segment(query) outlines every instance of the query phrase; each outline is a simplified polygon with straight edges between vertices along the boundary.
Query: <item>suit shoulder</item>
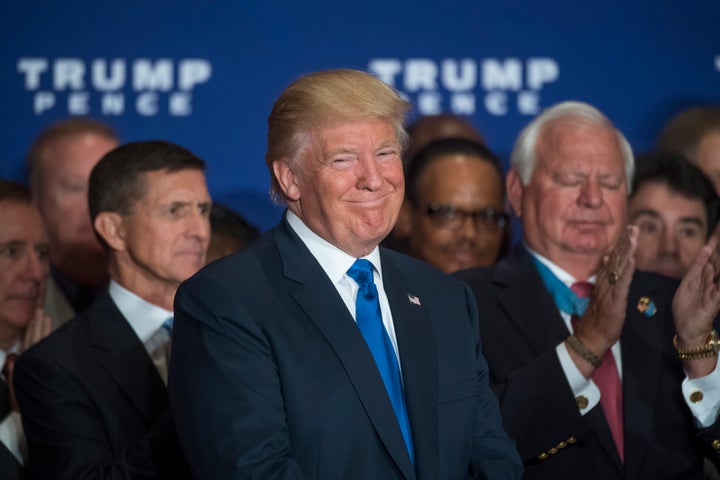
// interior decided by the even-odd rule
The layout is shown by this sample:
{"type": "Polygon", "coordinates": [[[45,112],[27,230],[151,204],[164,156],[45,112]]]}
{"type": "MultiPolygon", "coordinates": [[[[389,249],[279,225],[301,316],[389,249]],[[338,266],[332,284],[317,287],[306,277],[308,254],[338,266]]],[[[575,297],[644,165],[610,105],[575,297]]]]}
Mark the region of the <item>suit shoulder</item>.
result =
{"type": "Polygon", "coordinates": [[[227,255],[212,262],[206,265],[182,284],[180,288],[188,288],[187,285],[193,285],[198,286],[213,278],[223,282],[252,278],[260,273],[263,268],[263,262],[261,258],[266,250],[273,246],[264,241],[268,236],[263,236],[244,250],[227,255]]]}
{"type": "Polygon", "coordinates": [[[426,281],[430,281],[457,285],[458,281],[435,267],[421,260],[393,250],[382,248],[381,251],[384,258],[390,261],[400,270],[411,279],[421,277],[426,281]]]}
{"type": "Polygon", "coordinates": [[[42,360],[54,363],[63,363],[76,351],[78,343],[84,342],[87,337],[89,317],[87,311],[74,317],[24,352],[18,359],[19,364],[29,360],[42,360]]]}
{"type": "Polygon", "coordinates": [[[478,267],[459,271],[452,274],[452,276],[458,280],[463,282],[469,286],[472,291],[477,292],[495,288],[494,284],[494,280],[498,268],[498,264],[486,267],[478,267]]]}
{"type": "Polygon", "coordinates": [[[451,301],[464,301],[469,295],[469,291],[463,282],[443,272],[430,264],[398,252],[391,251],[383,253],[383,276],[386,277],[386,263],[390,264],[399,271],[407,288],[412,289],[412,293],[419,295],[427,299],[433,298],[440,302],[451,301]]]}

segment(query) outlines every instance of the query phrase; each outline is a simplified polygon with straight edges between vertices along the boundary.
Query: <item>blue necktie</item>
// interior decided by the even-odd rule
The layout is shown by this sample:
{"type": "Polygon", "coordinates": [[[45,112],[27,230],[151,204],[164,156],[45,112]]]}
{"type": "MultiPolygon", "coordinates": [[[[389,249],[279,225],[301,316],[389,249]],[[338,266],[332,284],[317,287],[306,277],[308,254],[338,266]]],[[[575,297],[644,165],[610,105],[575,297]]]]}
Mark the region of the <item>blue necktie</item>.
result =
{"type": "Polygon", "coordinates": [[[589,295],[585,296],[578,296],[576,292],[571,288],[566,285],[552,273],[550,269],[533,255],[531,255],[532,260],[537,269],[542,281],[560,310],[574,316],[580,317],[584,314],[589,302],[589,295]]]}
{"type": "Polygon", "coordinates": [[[162,325],[162,326],[172,337],[173,325],[174,317],[168,317],[162,325]]]}
{"type": "Polygon", "coordinates": [[[383,323],[376,285],[373,280],[373,266],[367,259],[357,259],[347,273],[359,286],[356,302],[356,322],[373,356],[393,407],[412,462],[414,463],[414,451],[404,397],[401,385],[399,368],[395,351],[383,323]]]}

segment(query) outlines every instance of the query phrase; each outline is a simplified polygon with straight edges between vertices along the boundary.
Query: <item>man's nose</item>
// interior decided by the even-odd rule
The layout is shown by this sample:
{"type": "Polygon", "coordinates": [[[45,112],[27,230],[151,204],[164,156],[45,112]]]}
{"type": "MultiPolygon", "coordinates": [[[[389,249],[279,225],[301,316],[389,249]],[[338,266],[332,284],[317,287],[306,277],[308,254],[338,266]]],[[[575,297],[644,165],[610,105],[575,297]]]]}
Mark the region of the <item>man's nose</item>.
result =
{"type": "Polygon", "coordinates": [[[603,201],[602,189],[595,180],[590,179],[583,184],[579,199],[582,205],[592,208],[598,207],[602,205],[603,201]]]}

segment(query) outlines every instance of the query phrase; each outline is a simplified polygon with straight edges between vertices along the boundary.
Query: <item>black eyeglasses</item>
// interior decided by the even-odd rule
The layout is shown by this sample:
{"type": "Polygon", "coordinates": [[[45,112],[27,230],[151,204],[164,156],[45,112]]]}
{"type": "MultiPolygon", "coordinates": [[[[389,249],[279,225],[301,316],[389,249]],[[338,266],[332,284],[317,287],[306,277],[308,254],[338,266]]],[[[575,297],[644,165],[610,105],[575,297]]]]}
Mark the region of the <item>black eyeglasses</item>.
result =
{"type": "Polygon", "coordinates": [[[484,209],[473,211],[466,210],[450,205],[432,203],[425,212],[437,227],[456,230],[462,227],[466,222],[469,216],[472,219],[477,230],[484,232],[496,232],[505,228],[509,219],[508,214],[490,207],[484,209]]]}

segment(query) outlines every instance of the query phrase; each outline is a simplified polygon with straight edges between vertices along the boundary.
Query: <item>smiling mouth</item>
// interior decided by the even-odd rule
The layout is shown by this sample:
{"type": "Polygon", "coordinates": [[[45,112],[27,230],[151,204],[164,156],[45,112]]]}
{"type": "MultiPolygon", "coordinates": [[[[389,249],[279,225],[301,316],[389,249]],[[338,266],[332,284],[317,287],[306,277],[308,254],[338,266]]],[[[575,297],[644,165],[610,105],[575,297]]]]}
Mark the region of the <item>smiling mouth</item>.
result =
{"type": "Polygon", "coordinates": [[[388,195],[384,193],[384,195],[376,197],[364,199],[354,200],[351,202],[359,206],[368,207],[378,206],[385,203],[387,200],[388,195]]]}

